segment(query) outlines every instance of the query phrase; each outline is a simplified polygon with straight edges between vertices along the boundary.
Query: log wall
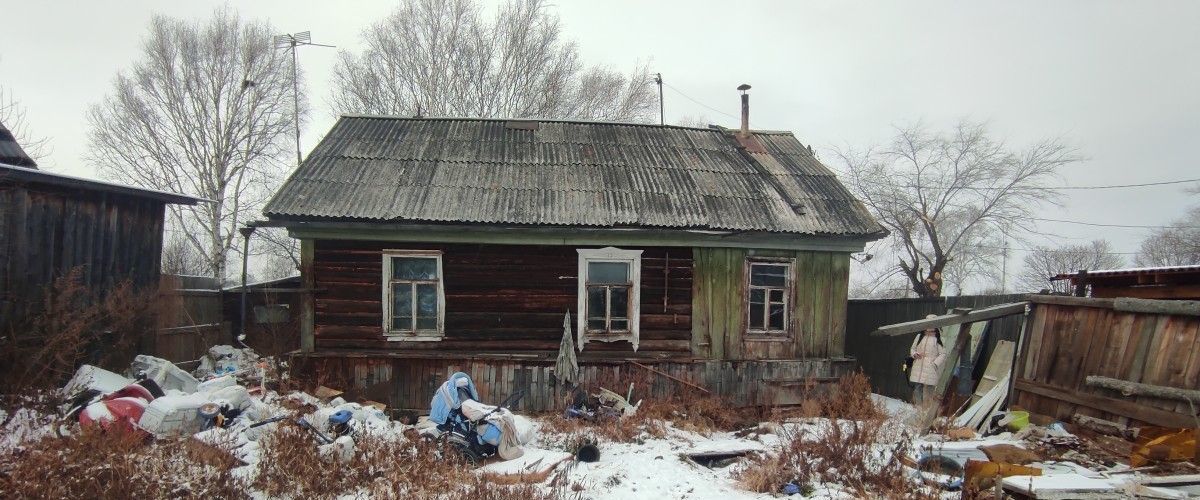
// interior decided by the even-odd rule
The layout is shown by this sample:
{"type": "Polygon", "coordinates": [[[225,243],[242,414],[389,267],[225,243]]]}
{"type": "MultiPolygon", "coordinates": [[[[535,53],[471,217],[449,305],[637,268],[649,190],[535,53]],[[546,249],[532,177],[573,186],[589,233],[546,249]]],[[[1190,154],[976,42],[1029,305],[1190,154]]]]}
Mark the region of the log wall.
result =
{"type": "MultiPolygon", "coordinates": [[[[557,351],[562,335],[563,314],[570,310],[573,324],[577,315],[577,248],[573,246],[552,246],[376,242],[321,240],[314,241],[313,269],[315,349],[373,349],[434,350],[444,353],[557,351]],[[442,251],[445,297],[445,338],[435,342],[406,342],[385,340],[382,325],[382,253],[384,249],[434,249],[442,251]]],[[[635,355],[629,342],[588,342],[583,356],[601,356],[607,353],[652,358],[691,357],[692,299],[692,249],[676,247],[642,248],[640,349],[635,355]]]]}

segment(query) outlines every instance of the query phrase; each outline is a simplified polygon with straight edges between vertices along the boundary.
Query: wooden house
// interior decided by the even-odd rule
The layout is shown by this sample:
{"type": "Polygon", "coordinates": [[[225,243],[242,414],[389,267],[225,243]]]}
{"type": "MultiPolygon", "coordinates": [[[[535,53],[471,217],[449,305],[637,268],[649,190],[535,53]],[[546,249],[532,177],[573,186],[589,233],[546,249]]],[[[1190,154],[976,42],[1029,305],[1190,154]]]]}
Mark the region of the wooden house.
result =
{"type": "Polygon", "coordinates": [[[0,333],[23,312],[23,300],[41,296],[43,289],[57,278],[78,268],[81,282],[99,294],[127,278],[137,287],[153,287],[159,284],[165,205],[169,203],[193,205],[202,200],[193,197],[80,178],[39,170],[35,162],[24,153],[6,128],[0,125],[0,333]]]}
{"type": "Polygon", "coordinates": [[[650,398],[688,389],[683,380],[747,405],[789,402],[798,386],[838,375],[852,364],[843,354],[849,257],[886,232],[823,164],[789,132],[570,121],[343,116],[265,207],[268,224],[286,227],[302,248],[301,350],[295,358],[298,369],[326,383],[399,408],[424,409],[435,387],[456,370],[475,376],[485,400],[496,401],[515,390],[528,390],[523,409],[550,409],[559,405],[554,367],[568,312],[584,383],[645,374],[655,382],[638,393],[650,398]]]}

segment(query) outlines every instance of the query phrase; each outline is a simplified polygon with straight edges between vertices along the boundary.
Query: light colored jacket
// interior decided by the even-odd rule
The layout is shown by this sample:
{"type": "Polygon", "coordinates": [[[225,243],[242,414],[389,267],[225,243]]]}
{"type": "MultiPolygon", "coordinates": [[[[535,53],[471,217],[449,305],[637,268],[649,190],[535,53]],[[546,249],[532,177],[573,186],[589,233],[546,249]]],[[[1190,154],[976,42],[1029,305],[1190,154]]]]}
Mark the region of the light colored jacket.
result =
{"type": "Polygon", "coordinates": [[[915,358],[909,373],[910,382],[928,385],[936,385],[940,375],[940,371],[946,357],[946,349],[937,343],[937,336],[933,334],[918,334],[911,345],[909,355],[915,358]],[[917,358],[916,353],[921,353],[923,357],[917,358]]]}

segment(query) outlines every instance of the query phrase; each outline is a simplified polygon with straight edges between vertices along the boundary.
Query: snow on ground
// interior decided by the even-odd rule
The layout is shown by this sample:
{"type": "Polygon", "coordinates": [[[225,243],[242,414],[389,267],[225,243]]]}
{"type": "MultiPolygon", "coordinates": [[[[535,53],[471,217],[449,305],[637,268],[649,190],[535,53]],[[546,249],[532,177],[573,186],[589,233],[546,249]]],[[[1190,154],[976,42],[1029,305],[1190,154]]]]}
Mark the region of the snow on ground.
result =
{"type": "Polygon", "coordinates": [[[726,451],[763,450],[767,445],[756,440],[735,437],[732,433],[716,433],[707,437],[694,433],[671,429],[666,438],[647,438],[643,443],[609,443],[600,445],[600,461],[593,463],[575,462],[567,471],[568,480],[584,485],[583,497],[590,499],[634,499],[639,498],[731,500],[769,498],[773,496],[741,490],[731,476],[737,465],[709,469],[682,456],[687,453],[726,451]]]}

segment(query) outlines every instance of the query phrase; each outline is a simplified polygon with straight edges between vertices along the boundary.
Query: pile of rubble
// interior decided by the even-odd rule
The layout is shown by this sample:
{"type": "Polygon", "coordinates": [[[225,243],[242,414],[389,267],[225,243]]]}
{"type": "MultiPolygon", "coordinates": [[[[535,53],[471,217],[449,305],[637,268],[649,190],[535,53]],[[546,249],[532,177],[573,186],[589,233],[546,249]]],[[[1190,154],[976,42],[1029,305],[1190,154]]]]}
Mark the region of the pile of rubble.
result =
{"type": "Polygon", "coordinates": [[[1149,498],[1172,499],[1200,497],[1200,468],[1191,462],[1195,460],[1196,434],[1195,429],[1172,429],[1142,428],[1130,435],[1120,437],[1096,433],[1087,427],[1014,410],[1000,413],[994,423],[981,434],[970,428],[954,427],[927,435],[918,442],[919,453],[908,464],[915,470],[914,477],[947,490],[963,490],[967,497],[1052,499],[1059,498],[1149,498]]]}
{"type": "Polygon", "coordinates": [[[189,373],[168,360],[146,355],[138,355],[123,375],[89,365],[82,366],[62,390],[68,401],[61,410],[68,422],[77,419],[82,426],[120,426],[157,437],[191,436],[210,444],[219,444],[244,463],[255,462],[258,438],[264,435],[268,424],[290,422],[310,431],[324,453],[346,460],[353,456],[353,437],[358,433],[383,432],[402,434],[406,426],[390,420],[382,405],[347,402],[340,397],[319,398],[302,392],[295,392],[282,396],[267,389],[272,374],[277,373],[274,359],[260,357],[251,350],[222,345],[210,348],[195,370],[189,373]]]}

